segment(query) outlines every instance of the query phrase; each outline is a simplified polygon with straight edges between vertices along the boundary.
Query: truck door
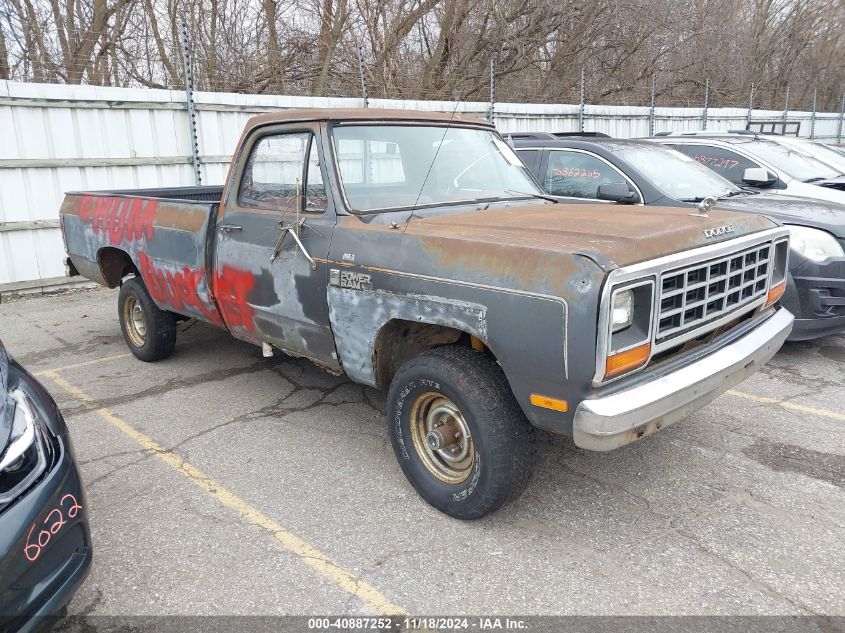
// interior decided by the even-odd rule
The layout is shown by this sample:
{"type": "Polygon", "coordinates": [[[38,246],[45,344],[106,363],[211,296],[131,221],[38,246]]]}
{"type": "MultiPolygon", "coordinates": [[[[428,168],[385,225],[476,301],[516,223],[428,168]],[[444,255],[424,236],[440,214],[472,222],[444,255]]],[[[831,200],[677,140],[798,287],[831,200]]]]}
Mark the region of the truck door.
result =
{"type": "Polygon", "coordinates": [[[336,219],[334,208],[325,188],[326,174],[322,154],[320,126],[316,124],[259,128],[246,138],[232,168],[216,227],[216,249],[214,269],[215,296],[228,327],[234,336],[255,342],[266,342],[293,355],[304,356],[333,368],[340,368],[329,323],[326,286],[327,276],[326,260],[336,219]]]}

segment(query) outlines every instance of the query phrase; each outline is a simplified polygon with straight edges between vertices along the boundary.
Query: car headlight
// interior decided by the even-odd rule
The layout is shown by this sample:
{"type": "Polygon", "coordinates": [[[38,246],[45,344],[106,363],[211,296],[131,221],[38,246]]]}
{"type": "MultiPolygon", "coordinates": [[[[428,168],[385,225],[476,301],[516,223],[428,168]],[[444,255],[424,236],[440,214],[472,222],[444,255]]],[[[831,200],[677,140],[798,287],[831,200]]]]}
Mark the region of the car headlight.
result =
{"type": "Polygon", "coordinates": [[[30,487],[35,480],[47,469],[47,449],[33,408],[22,390],[13,390],[8,394],[15,407],[10,437],[4,452],[0,456],[0,505],[8,503],[30,487]]]}
{"type": "Polygon", "coordinates": [[[634,296],[632,290],[624,290],[614,294],[612,308],[611,323],[612,321],[612,332],[618,332],[630,326],[633,322],[634,308],[634,296]]]}
{"type": "Polygon", "coordinates": [[[609,298],[602,311],[598,347],[599,362],[604,366],[597,370],[599,382],[617,377],[643,367],[651,357],[651,324],[653,316],[654,278],[651,277],[632,281],[621,287],[612,289],[609,298]]]}
{"type": "Polygon", "coordinates": [[[816,262],[822,262],[832,257],[845,257],[845,252],[842,246],[833,235],[823,230],[800,226],[788,226],[791,247],[804,257],[816,262]]]}

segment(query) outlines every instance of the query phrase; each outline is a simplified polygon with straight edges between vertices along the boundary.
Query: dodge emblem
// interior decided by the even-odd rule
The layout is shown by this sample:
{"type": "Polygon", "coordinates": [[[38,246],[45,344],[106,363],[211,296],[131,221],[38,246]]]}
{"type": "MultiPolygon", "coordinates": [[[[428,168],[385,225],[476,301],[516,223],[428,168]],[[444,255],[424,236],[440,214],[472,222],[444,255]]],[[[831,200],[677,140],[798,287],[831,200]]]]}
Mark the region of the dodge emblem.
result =
{"type": "Polygon", "coordinates": [[[734,225],[730,224],[729,225],[725,225],[704,230],[704,235],[706,239],[712,238],[731,233],[735,231],[734,225]]]}

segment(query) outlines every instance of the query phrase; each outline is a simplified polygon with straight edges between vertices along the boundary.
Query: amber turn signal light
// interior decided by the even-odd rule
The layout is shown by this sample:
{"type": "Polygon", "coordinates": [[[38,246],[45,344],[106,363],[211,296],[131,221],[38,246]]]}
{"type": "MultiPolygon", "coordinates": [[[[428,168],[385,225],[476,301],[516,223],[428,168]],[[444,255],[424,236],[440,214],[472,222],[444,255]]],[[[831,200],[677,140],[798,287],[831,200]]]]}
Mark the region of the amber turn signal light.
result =
{"type": "Polygon", "coordinates": [[[545,408],[562,412],[567,412],[569,407],[567,401],[553,398],[534,393],[530,394],[530,400],[531,404],[538,407],[545,408]]]}
{"type": "Polygon", "coordinates": [[[611,378],[643,366],[648,360],[650,355],[651,347],[650,343],[645,343],[636,347],[609,356],[606,361],[605,378],[611,378]]]}
{"type": "Polygon", "coordinates": [[[786,280],[785,280],[771,287],[768,293],[766,302],[766,306],[772,305],[780,299],[783,295],[785,291],[786,285],[786,280]]]}

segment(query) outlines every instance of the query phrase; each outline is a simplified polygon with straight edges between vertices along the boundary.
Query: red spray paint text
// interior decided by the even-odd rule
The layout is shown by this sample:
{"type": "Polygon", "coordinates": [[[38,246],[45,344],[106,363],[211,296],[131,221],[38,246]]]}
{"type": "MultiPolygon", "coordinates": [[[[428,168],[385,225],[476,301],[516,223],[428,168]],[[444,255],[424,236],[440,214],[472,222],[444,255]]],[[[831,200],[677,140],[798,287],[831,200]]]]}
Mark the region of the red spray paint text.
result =
{"type": "Polygon", "coordinates": [[[158,305],[168,308],[175,312],[182,314],[198,311],[206,320],[220,327],[224,325],[217,310],[208,302],[204,302],[200,297],[198,291],[200,284],[204,282],[204,271],[200,269],[194,269],[184,266],[181,270],[173,271],[157,268],[152,259],[142,252],[138,252],[137,256],[141,274],[149,293],[158,305]]]}
{"type": "Polygon", "coordinates": [[[159,201],[153,200],[92,196],[87,195],[82,197],[79,207],[79,216],[82,220],[91,221],[94,231],[99,235],[106,235],[110,244],[119,246],[123,240],[134,241],[143,238],[152,239],[154,231],[153,222],[155,218],[159,201]]]}
{"type": "Polygon", "coordinates": [[[254,332],[254,309],[248,302],[248,295],[253,290],[255,283],[254,276],[251,272],[237,269],[224,265],[216,279],[216,289],[218,301],[225,306],[225,311],[230,329],[241,327],[250,332],[254,332]]]}
{"type": "MultiPolygon", "coordinates": [[[[154,261],[136,246],[135,251],[141,275],[151,296],[159,306],[187,316],[196,315],[219,327],[226,326],[208,290],[208,299],[201,298],[200,289],[205,283],[205,271],[184,266],[180,269],[172,270],[158,266],[154,261]]],[[[97,236],[106,236],[111,245],[119,246],[125,241],[132,242],[143,238],[148,241],[154,238],[154,222],[158,208],[158,201],[147,199],[108,197],[84,195],[79,203],[79,216],[81,220],[90,221],[97,236]]],[[[255,332],[254,309],[248,302],[248,297],[255,285],[254,275],[248,271],[224,266],[215,280],[218,301],[223,305],[230,329],[242,328],[251,333],[255,332]]]]}
{"type": "MultiPolygon", "coordinates": [[[[149,292],[158,305],[165,307],[177,313],[183,314],[197,311],[209,322],[220,327],[224,327],[224,322],[211,300],[205,301],[200,297],[198,290],[205,281],[203,269],[192,269],[186,266],[180,270],[172,271],[156,267],[152,259],[142,252],[138,252],[140,271],[149,292]]],[[[223,304],[230,329],[243,328],[251,333],[255,331],[254,318],[254,309],[248,302],[248,297],[255,284],[254,276],[251,272],[224,266],[216,280],[218,301],[223,304]]]]}

